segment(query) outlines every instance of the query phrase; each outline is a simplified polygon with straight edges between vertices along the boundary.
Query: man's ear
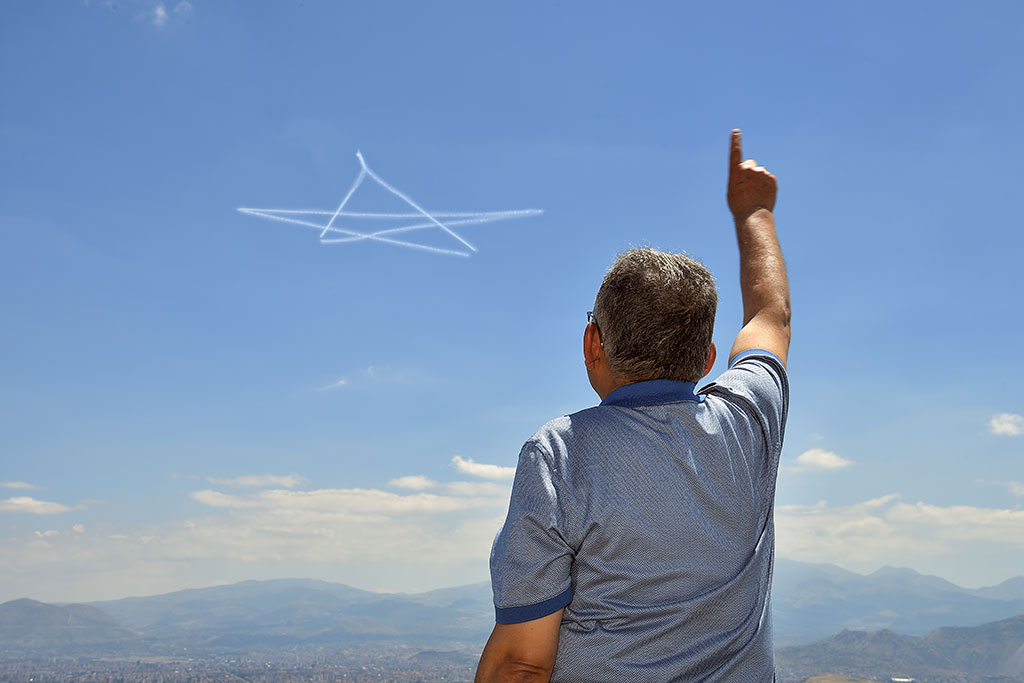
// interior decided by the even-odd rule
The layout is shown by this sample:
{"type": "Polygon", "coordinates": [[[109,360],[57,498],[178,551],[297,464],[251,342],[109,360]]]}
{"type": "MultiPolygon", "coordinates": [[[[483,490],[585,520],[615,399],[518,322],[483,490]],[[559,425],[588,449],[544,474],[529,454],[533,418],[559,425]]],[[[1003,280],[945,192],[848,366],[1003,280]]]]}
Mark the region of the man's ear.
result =
{"type": "Polygon", "coordinates": [[[717,355],[717,350],[714,342],[712,342],[710,348],[704,371],[702,376],[709,374],[715,362],[717,355]]]}
{"type": "Polygon", "coordinates": [[[595,362],[604,358],[604,351],[599,331],[597,325],[593,323],[588,323],[584,331],[583,344],[585,363],[588,368],[592,366],[595,362]]]}

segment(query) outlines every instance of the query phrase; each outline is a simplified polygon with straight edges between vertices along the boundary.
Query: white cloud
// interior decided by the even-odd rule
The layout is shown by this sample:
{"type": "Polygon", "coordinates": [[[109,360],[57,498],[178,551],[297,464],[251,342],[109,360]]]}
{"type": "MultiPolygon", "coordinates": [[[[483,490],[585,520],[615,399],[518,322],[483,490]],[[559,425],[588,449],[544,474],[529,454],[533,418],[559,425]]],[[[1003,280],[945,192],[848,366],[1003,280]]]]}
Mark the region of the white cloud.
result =
{"type": "Polygon", "coordinates": [[[421,475],[412,475],[393,479],[388,482],[389,486],[420,491],[430,489],[441,490],[453,496],[468,497],[494,497],[508,499],[511,491],[511,484],[482,481],[458,481],[442,483],[421,475]]]}
{"type": "MultiPolygon", "coordinates": [[[[432,485],[432,490],[413,489],[397,492],[371,488],[230,491],[209,489],[192,492],[192,499],[204,506],[201,515],[158,524],[107,522],[89,534],[81,523],[67,529],[30,532],[19,538],[0,537],[0,600],[26,595],[52,601],[75,601],[124,597],[255,578],[312,577],[389,590],[425,589],[486,579],[486,560],[492,541],[503,520],[511,482],[494,480],[439,482],[417,475],[391,480],[432,485]],[[67,566],[77,567],[72,577],[66,573],[67,566]]],[[[866,572],[883,565],[948,567],[956,558],[992,557],[983,569],[965,565],[962,576],[993,576],[996,582],[1024,567],[1024,510],[903,503],[895,493],[848,505],[832,506],[825,500],[809,505],[779,505],[775,513],[778,555],[803,561],[831,563],[866,572]]],[[[31,503],[14,503],[19,511],[34,507],[31,503]]],[[[35,500],[35,505],[58,505],[35,500]]]]}
{"type": "Polygon", "coordinates": [[[977,483],[1002,487],[1008,489],[1010,493],[1015,496],[1024,497],[1024,483],[1015,481],[991,481],[982,479],[978,479],[977,483]]]}
{"type": "Polygon", "coordinates": [[[1024,510],[989,508],[961,505],[956,505],[945,507],[919,502],[912,505],[899,503],[887,512],[887,518],[891,523],[917,527],[946,540],[972,541],[981,539],[1012,544],[1024,547],[1024,510]]]}
{"type": "Polygon", "coordinates": [[[285,475],[278,475],[267,474],[263,475],[244,475],[231,478],[222,478],[206,477],[207,481],[213,483],[231,487],[243,487],[260,488],[277,486],[289,489],[293,489],[308,482],[305,478],[295,474],[285,475]]]}
{"type": "Polygon", "coordinates": [[[425,476],[419,475],[410,475],[392,479],[388,482],[388,486],[416,490],[424,490],[438,487],[438,483],[425,476]]]}
{"type": "MultiPolygon", "coordinates": [[[[893,494],[889,494],[876,498],[868,500],[860,504],[866,509],[874,509],[881,508],[892,502],[897,500],[901,497],[895,493],[893,494]]],[[[823,509],[828,506],[826,501],[821,501],[817,504],[823,509]]]]}
{"type": "Polygon", "coordinates": [[[1024,433],[1024,417],[1018,414],[1008,413],[1002,413],[993,416],[988,423],[989,430],[993,435],[1018,436],[1024,433]]]}
{"type": "Polygon", "coordinates": [[[505,504],[494,497],[459,497],[425,493],[403,495],[377,489],[320,489],[307,491],[268,490],[246,495],[231,495],[212,490],[197,491],[191,495],[194,500],[212,507],[239,509],[261,509],[277,516],[306,516],[319,519],[334,517],[356,517],[365,521],[377,521],[396,516],[462,511],[505,504]]]}
{"type": "Polygon", "coordinates": [[[464,458],[457,455],[452,458],[452,462],[458,471],[475,476],[488,479],[507,480],[514,478],[516,467],[507,467],[490,464],[477,463],[470,458],[464,458]]]}
{"type": "Polygon", "coordinates": [[[247,507],[257,507],[258,503],[235,496],[208,489],[197,491],[191,494],[192,499],[205,505],[216,507],[236,508],[247,507]]]}
{"type": "Polygon", "coordinates": [[[833,470],[847,467],[853,464],[853,462],[832,452],[817,448],[813,448],[804,452],[795,459],[793,464],[785,468],[791,471],[795,471],[814,470],[818,471],[833,470]]]}
{"type": "Polygon", "coordinates": [[[360,388],[367,387],[370,383],[388,385],[414,385],[423,384],[427,379],[427,375],[418,369],[395,367],[389,365],[366,366],[362,371],[355,371],[348,376],[342,377],[336,381],[319,388],[320,391],[328,391],[346,387],[360,388]]]}
{"type": "Polygon", "coordinates": [[[238,495],[209,489],[192,493],[192,498],[208,507],[208,512],[182,521],[145,525],[128,523],[93,534],[66,532],[0,539],[0,600],[25,594],[62,601],[113,598],[256,578],[308,576],[386,590],[420,590],[486,579],[486,561],[493,538],[504,518],[509,488],[490,482],[454,482],[459,490],[445,495],[425,493],[399,494],[376,489],[326,489],[306,491],[257,491],[238,495]],[[58,567],[76,566],[73,578],[59,573],[58,567]]]}
{"type": "Polygon", "coordinates": [[[401,494],[375,489],[322,489],[306,491],[262,491],[240,496],[209,490],[193,492],[193,499],[223,513],[192,520],[173,535],[191,539],[177,550],[190,556],[232,558],[250,561],[300,557],[315,562],[386,562],[414,566],[476,561],[487,557],[492,539],[500,526],[508,501],[508,488],[496,490],[478,487],[459,492],[466,495],[442,495],[422,492],[401,494]]]}
{"type": "Polygon", "coordinates": [[[4,500],[0,500],[0,511],[23,512],[33,514],[41,514],[45,515],[62,513],[72,510],[72,507],[57,503],[38,500],[31,497],[14,497],[4,500]]]}
{"type": "Polygon", "coordinates": [[[33,535],[37,538],[50,538],[64,534],[83,534],[85,531],[85,526],[82,524],[75,524],[69,530],[63,531],[56,529],[51,529],[43,531],[35,531],[33,535]]]}
{"type": "MultiPolygon", "coordinates": [[[[149,23],[158,28],[164,28],[170,21],[183,22],[188,22],[194,6],[187,0],[180,0],[169,9],[167,3],[163,2],[152,3],[148,0],[137,0],[132,5],[140,8],[134,16],[135,21],[149,23]]],[[[109,9],[117,9],[118,4],[110,0],[104,0],[101,4],[109,9]]]]}
{"type": "Polygon", "coordinates": [[[151,11],[150,16],[153,26],[161,27],[167,22],[168,14],[165,7],[162,3],[158,3],[151,11]]]}
{"type": "Polygon", "coordinates": [[[939,506],[921,502],[910,504],[900,502],[897,493],[851,505],[831,507],[824,500],[814,505],[783,505],[776,509],[777,548],[780,555],[805,562],[833,563],[849,567],[876,567],[883,564],[906,566],[939,558],[959,557],[967,553],[967,546],[986,545],[1007,554],[1024,551],[1024,510],[989,508],[959,505],[939,506]]]}
{"type": "Polygon", "coordinates": [[[477,482],[458,481],[445,484],[444,489],[452,495],[463,496],[482,496],[503,498],[507,503],[511,490],[511,484],[502,484],[494,482],[477,482]]]}
{"type": "Polygon", "coordinates": [[[6,488],[28,490],[39,490],[40,487],[21,481],[4,481],[0,483],[0,488],[6,488]]]}
{"type": "Polygon", "coordinates": [[[466,511],[421,511],[412,514],[359,516],[332,509],[325,496],[322,509],[304,509],[287,500],[281,505],[265,500],[243,509],[209,508],[209,513],[184,520],[153,524],[123,522],[100,533],[0,536],[0,601],[26,596],[50,602],[77,602],[153,594],[251,579],[307,577],[340,582],[372,590],[417,591],[486,580],[489,546],[503,521],[505,500],[495,500],[466,511]]]}

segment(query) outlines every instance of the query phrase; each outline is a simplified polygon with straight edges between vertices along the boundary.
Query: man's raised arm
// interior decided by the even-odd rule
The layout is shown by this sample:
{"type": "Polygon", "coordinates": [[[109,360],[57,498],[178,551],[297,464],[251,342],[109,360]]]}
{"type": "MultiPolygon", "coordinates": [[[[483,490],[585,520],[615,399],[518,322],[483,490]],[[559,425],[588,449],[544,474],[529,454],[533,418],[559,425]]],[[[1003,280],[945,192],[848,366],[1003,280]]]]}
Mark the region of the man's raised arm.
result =
{"type": "Polygon", "coordinates": [[[744,315],[743,325],[732,347],[730,360],[747,349],[763,349],[775,354],[785,365],[790,343],[790,302],[788,281],[784,262],[776,233],[773,212],[777,190],[776,177],[752,160],[743,161],[740,130],[732,130],[727,197],[735,223],[740,256],[740,278],[744,315]]]}

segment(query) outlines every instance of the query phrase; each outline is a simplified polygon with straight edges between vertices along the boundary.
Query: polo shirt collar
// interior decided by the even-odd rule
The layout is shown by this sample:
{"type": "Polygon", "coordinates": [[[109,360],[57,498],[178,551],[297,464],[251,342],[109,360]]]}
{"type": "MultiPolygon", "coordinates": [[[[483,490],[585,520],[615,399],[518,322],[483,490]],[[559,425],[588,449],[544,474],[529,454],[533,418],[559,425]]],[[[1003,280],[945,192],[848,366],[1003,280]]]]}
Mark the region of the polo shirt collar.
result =
{"type": "Polygon", "coordinates": [[[656,379],[647,381],[632,383],[618,388],[606,396],[600,405],[607,405],[627,407],[637,407],[684,401],[702,401],[703,397],[695,394],[695,383],[691,382],[662,379],[656,379]]]}

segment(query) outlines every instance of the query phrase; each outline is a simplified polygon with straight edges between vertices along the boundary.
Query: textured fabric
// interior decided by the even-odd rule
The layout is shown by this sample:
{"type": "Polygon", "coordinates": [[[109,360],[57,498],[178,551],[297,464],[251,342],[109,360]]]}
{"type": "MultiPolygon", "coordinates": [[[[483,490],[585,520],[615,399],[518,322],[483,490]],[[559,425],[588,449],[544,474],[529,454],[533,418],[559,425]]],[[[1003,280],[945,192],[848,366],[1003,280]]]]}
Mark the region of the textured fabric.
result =
{"type": "Polygon", "coordinates": [[[507,517],[493,545],[490,568],[498,623],[514,623],[538,618],[564,608],[553,681],[771,681],[775,675],[769,597],[774,551],[773,503],[788,400],[788,384],[783,364],[766,350],[741,353],[717,380],[694,394],[692,384],[659,380],[628,385],[608,395],[602,405],[548,422],[522,447],[507,517]]]}

